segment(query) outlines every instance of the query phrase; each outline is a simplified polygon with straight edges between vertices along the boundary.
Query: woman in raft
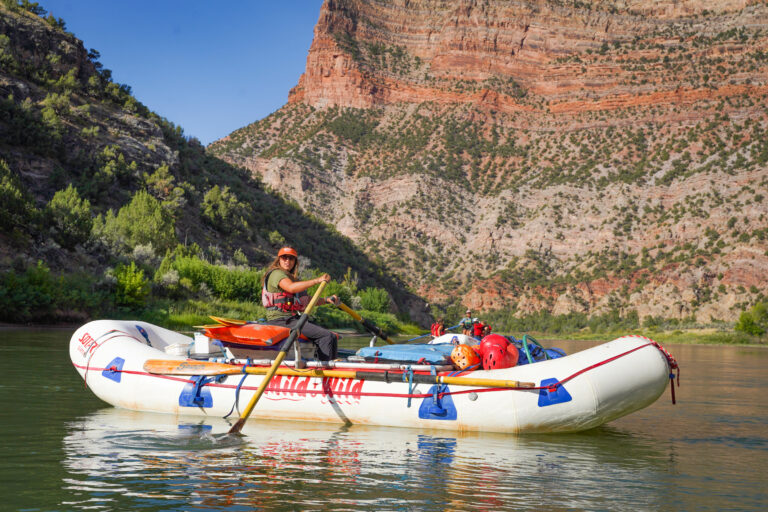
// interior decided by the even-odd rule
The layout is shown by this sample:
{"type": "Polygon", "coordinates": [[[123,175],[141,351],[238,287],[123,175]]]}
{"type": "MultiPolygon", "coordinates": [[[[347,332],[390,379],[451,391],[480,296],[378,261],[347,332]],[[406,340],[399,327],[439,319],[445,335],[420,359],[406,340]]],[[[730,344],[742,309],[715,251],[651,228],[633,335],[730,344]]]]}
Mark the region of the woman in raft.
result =
{"type": "MultiPolygon", "coordinates": [[[[309,303],[310,299],[306,292],[310,287],[331,280],[329,274],[305,281],[298,281],[299,268],[297,251],[291,247],[283,247],[279,251],[277,256],[265,272],[262,290],[262,304],[267,310],[266,316],[268,324],[293,328],[299,320],[301,314],[309,303]]],[[[335,359],[337,355],[338,339],[335,333],[308,321],[303,328],[301,334],[314,343],[317,348],[318,359],[325,361],[335,359]]],[[[317,305],[329,304],[338,305],[340,301],[336,295],[319,299],[317,305]]]]}

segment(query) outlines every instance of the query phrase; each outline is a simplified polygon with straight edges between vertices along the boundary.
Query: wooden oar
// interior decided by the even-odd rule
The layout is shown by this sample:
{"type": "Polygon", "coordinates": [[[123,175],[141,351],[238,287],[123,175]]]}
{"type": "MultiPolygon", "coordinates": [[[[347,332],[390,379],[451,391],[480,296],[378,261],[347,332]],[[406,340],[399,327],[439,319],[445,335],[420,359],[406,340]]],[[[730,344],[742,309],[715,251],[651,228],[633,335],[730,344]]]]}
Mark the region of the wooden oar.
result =
{"type": "MultiPolygon", "coordinates": [[[[273,368],[234,365],[228,364],[202,361],[154,360],[147,360],[143,368],[150,373],[168,375],[203,375],[207,376],[239,374],[243,373],[261,375],[270,373],[273,368]]],[[[338,378],[387,382],[402,382],[403,372],[396,372],[388,371],[380,372],[345,370],[329,370],[317,369],[297,370],[289,368],[278,368],[275,373],[282,376],[294,376],[318,378],[338,378]]],[[[535,383],[500,379],[488,379],[465,377],[457,377],[417,374],[413,374],[411,382],[430,384],[446,384],[464,386],[500,388],[535,388],[535,383]]]]}
{"type": "Polygon", "coordinates": [[[395,344],[395,342],[388,338],[386,334],[377,326],[368,320],[364,318],[343,303],[340,303],[338,307],[343,311],[352,316],[355,320],[359,322],[372,334],[382,339],[389,344],[395,344]]]}
{"type": "Polygon", "coordinates": [[[239,433],[266,388],[275,374],[290,348],[297,339],[308,319],[327,283],[328,282],[322,281],[306,308],[277,355],[273,363],[262,382],[238,420],[229,431],[230,434],[239,433]]]}

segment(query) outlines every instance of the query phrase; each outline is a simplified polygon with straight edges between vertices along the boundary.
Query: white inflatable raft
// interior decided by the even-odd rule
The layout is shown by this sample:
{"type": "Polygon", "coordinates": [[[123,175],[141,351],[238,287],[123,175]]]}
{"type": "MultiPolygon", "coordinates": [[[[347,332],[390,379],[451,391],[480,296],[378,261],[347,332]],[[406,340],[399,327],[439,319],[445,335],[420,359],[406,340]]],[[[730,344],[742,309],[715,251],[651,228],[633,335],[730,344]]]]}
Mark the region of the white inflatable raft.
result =
{"type": "MultiPolygon", "coordinates": [[[[533,383],[533,387],[502,388],[467,385],[420,384],[413,375],[429,375],[447,368],[411,365],[356,363],[343,361],[332,362],[329,366],[338,369],[364,369],[368,371],[389,371],[389,382],[360,379],[275,375],[252,414],[252,418],[379,425],[386,426],[511,433],[570,432],[590,429],[650,405],[663,393],[675,364],[674,359],[660,346],[646,337],[626,336],[562,358],[499,370],[464,372],[461,377],[533,383]]],[[[186,376],[150,373],[144,367],[148,360],[167,360],[174,364],[185,361],[186,355],[194,347],[193,338],[144,322],[101,320],[85,324],[73,334],[70,344],[70,355],[74,366],[97,397],[114,406],[132,410],[158,412],[184,416],[226,417],[236,421],[264,377],[247,373],[213,376],[186,376]]],[[[450,375],[446,370],[437,375],[450,375]]]]}

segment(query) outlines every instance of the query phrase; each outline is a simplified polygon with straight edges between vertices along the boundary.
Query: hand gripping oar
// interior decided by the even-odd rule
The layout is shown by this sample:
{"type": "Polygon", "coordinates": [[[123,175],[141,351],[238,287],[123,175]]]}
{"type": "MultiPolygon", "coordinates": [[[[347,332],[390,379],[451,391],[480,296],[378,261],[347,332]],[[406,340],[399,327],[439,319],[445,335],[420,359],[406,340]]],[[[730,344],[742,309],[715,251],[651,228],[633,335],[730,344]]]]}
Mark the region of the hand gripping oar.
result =
{"type": "Polygon", "coordinates": [[[273,363],[262,382],[238,420],[231,428],[228,433],[239,433],[263,393],[278,369],[290,348],[297,339],[308,319],[327,283],[322,281],[294,328],[292,329],[288,338],[284,343],[276,357],[273,363]]]}
{"type": "Polygon", "coordinates": [[[352,316],[355,320],[359,322],[372,334],[382,339],[389,344],[395,344],[395,342],[388,338],[386,334],[377,326],[371,322],[367,319],[361,316],[356,312],[347,306],[343,303],[340,303],[338,307],[343,311],[352,316]]]}
{"type": "MultiPolygon", "coordinates": [[[[155,360],[147,360],[144,365],[144,369],[149,373],[165,375],[202,375],[206,376],[225,375],[257,374],[262,375],[271,372],[273,368],[234,365],[225,363],[219,363],[203,361],[155,360]]],[[[402,378],[403,372],[389,371],[378,372],[372,371],[338,370],[312,369],[298,370],[290,368],[278,368],[274,374],[285,376],[292,376],[318,378],[335,378],[380,381],[390,383],[403,382],[402,378]]],[[[446,384],[464,386],[498,388],[532,388],[536,385],[531,382],[522,382],[510,380],[443,376],[428,374],[414,374],[411,382],[429,384],[446,384]]]]}

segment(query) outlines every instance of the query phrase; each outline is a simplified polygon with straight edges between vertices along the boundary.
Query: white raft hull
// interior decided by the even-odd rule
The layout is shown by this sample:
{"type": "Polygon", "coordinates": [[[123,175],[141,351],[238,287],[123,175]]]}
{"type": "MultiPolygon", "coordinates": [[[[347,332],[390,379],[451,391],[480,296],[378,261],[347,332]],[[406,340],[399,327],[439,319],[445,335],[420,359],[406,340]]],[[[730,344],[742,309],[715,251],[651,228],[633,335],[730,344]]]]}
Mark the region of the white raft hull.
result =
{"type": "MultiPolygon", "coordinates": [[[[663,393],[669,380],[670,368],[666,357],[648,338],[627,336],[562,358],[500,370],[471,372],[472,377],[533,382],[540,387],[568,378],[554,393],[544,390],[504,389],[455,386],[443,387],[436,405],[433,385],[402,382],[384,382],[348,379],[275,376],[253,412],[253,418],[362,424],[401,427],[510,433],[570,432],[590,429],[650,405],[663,393]]],[[[187,358],[166,354],[165,347],[193,342],[187,336],[143,322],[100,320],[85,324],[75,332],[70,343],[70,356],[75,367],[96,396],[114,406],[132,410],[167,413],[182,416],[239,417],[234,398],[239,387],[239,409],[244,408],[264,378],[260,375],[229,375],[196,387],[196,377],[187,377],[150,374],[143,369],[147,359],[183,360],[187,358]]]]}

